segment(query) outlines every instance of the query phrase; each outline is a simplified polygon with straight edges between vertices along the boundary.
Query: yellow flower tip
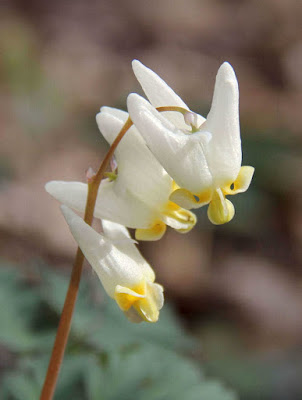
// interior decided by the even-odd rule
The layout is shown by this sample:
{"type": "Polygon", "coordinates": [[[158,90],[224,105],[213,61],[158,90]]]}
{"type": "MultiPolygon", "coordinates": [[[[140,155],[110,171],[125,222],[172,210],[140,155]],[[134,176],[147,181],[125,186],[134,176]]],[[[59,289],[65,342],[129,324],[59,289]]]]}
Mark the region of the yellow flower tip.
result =
{"type": "Polygon", "coordinates": [[[161,286],[156,284],[150,283],[148,285],[144,282],[139,285],[133,289],[122,287],[118,285],[115,290],[115,299],[118,305],[125,314],[130,321],[136,323],[144,321],[149,322],[157,322],[159,318],[159,311],[162,305],[158,299],[158,291],[161,286]]]}
{"type": "Polygon", "coordinates": [[[244,192],[247,190],[251,182],[254,172],[254,168],[250,166],[242,166],[236,179],[234,182],[228,182],[225,186],[220,189],[216,189],[214,193],[213,192],[213,197],[208,208],[208,216],[211,222],[216,225],[223,224],[228,222],[234,217],[235,211],[233,204],[229,200],[225,199],[225,195],[233,195],[244,192]]]}
{"type": "Polygon", "coordinates": [[[168,225],[172,227],[177,231],[181,233],[186,233],[190,231],[195,225],[197,221],[196,216],[191,212],[181,207],[175,203],[170,200],[166,205],[166,206],[161,212],[162,217],[164,222],[168,225]]]}
{"type": "Polygon", "coordinates": [[[223,195],[220,189],[218,189],[213,196],[213,198],[209,205],[207,212],[208,217],[211,222],[215,225],[219,225],[227,223],[234,217],[235,211],[233,204],[227,199],[223,195]]]}
{"type": "Polygon", "coordinates": [[[196,195],[190,192],[189,190],[181,188],[182,189],[177,189],[171,194],[169,199],[173,202],[186,209],[198,208],[210,202],[212,195],[212,189],[207,189],[200,193],[196,195]]]}
{"type": "Polygon", "coordinates": [[[157,221],[151,228],[145,229],[136,229],[135,234],[135,236],[136,240],[153,241],[154,241],[158,240],[162,238],[166,231],[166,225],[165,223],[161,221],[157,221]]]}
{"type": "Polygon", "coordinates": [[[119,285],[117,285],[115,289],[115,293],[114,297],[116,301],[120,308],[124,311],[128,311],[133,304],[145,296],[145,283],[143,283],[132,289],[125,287],[123,287],[119,285]]]}
{"type": "Polygon", "coordinates": [[[254,174],[255,168],[250,166],[242,166],[240,169],[239,173],[235,181],[231,183],[226,185],[223,189],[224,194],[234,195],[240,193],[245,192],[249,187],[254,174]]]}
{"type": "Polygon", "coordinates": [[[149,298],[144,298],[146,299],[141,299],[141,300],[134,304],[134,308],[143,321],[153,323],[157,322],[159,318],[159,311],[154,302],[149,298]]]}
{"type": "Polygon", "coordinates": [[[178,216],[179,214],[182,220],[187,222],[187,228],[175,229],[180,233],[188,233],[189,231],[193,229],[196,224],[197,220],[197,218],[195,214],[187,210],[181,209],[181,211],[178,211],[178,216]]]}

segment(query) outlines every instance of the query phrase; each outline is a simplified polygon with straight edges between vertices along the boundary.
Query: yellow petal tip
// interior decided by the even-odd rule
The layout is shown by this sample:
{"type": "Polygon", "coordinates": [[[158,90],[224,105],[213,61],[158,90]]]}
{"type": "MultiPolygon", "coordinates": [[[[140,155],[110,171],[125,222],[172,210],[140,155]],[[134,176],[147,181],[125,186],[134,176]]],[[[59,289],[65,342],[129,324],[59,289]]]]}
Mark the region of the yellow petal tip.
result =
{"type": "Polygon", "coordinates": [[[136,229],[135,234],[135,236],[136,240],[149,241],[154,241],[158,240],[162,238],[166,231],[166,224],[161,221],[157,221],[151,228],[147,229],[136,229]]]}
{"type": "Polygon", "coordinates": [[[224,204],[216,202],[211,202],[208,208],[207,213],[209,220],[215,225],[221,225],[227,223],[232,220],[235,214],[235,209],[233,205],[228,199],[224,199],[224,204]]]}

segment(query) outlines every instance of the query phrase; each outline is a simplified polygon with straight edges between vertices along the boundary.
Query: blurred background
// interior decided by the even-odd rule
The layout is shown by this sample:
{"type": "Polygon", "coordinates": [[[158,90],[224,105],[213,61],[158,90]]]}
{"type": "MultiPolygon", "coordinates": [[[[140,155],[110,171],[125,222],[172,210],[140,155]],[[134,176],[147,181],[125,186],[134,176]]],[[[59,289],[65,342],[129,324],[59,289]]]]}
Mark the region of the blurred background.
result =
{"type": "Polygon", "coordinates": [[[140,90],[131,69],[131,60],[137,58],[164,78],[192,109],[206,116],[210,107],[216,72],[222,61],[229,61],[235,69],[239,83],[243,156],[243,165],[255,165],[255,175],[249,192],[233,197],[237,216],[226,226],[213,227],[206,219],[206,210],[198,210],[198,226],[186,236],[169,230],[161,242],[141,244],[140,249],[156,270],[158,283],[163,283],[168,304],[157,326],[131,326],[104,295],[87,266],[57,398],[122,399],[151,399],[190,398],[195,399],[233,399],[234,393],[242,400],[297,400],[302,398],[302,153],[301,148],[302,104],[302,3],[295,0],[167,0],[163,1],[115,0],[68,1],[6,0],[1,3],[0,42],[0,138],[0,247],[1,251],[0,308],[0,375],[4,399],[36,399],[41,387],[76,247],[60,212],[58,203],[44,191],[44,184],[51,179],[84,181],[87,167],[97,168],[108,147],[95,125],[95,116],[102,105],[125,108],[127,93],[140,90]],[[185,381],[174,395],[171,388],[182,376],[185,381]],[[205,384],[189,397],[187,387],[197,387],[201,380],[205,384]],[[162,374],[155,374],[162,368],[171,375],[163,381],[162,374]],[[121,374],[119,369],[134,372],[129,378],[121,374]],[[157,366],[158,358],[166,359],[167,365],[157,366]],[[143,368],[148,357],[152,372],[143,368]],[[119,389],[113,394],[112,385],[119,389]]]}

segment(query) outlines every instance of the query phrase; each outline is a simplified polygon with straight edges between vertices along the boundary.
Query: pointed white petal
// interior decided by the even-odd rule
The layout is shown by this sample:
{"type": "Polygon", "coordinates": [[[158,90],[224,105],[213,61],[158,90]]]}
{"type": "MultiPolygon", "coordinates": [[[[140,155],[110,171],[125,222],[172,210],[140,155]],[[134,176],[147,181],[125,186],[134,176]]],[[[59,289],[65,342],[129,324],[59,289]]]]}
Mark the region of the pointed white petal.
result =
{"type": "MultiPolygon", "coordinates": [[[[105,179],[100,185],[95,208],[94,216],[101,219],[110,220],[128,227],[135,228],[148,228],[159,215],[144,203],[135,197],[124,187],[120,188],[115,182],[109,182],[105,179]]],[[[54,197],[62,203],[80,212],[84,212],[86,204],[88,185],[80,182],[51,181],[46,184],[46,190],[54,197]]]]}
{"type": "Polygon", "coordinates": [[[180,98],[157,74],[137,60],[132,60],[132,66],[133,70],[136,77],[149,100],[155,108],[156,107],[170,105],[182,107],[188,109],[187,105],[180,98]]]}
{"type": "Polygon", "coordinates": [[[180,187],[184,187],[194,193],[200,192],[212,185],[212,177],[207,164],[204,154],[204,147],[208,142],[211,135],[205,132],[187,135],[177,129],[150,105],[147,101],[137,94],[130,94],[128,97],[128,108],[131,118],[145,140],[148,146],[153,153],[169,174],[176,182],[180,187]]]}
{"type": "Polygon", "coordinates": [[[56,199],[67,206],[76,210],[80,212],[84,212],[86,204],[88,187],[86,184],[79,182],[51,181],[45,184],[45,190],[56,199]]]}
{"type": "Polygon", "coordinates": [[[106,113],[110,114],[125,123],[129,115],[126,111],[112,107],[104,106],[100,108],[100,113],[106,113]]]}
{"type": "Polygon", "coordinates": [[[105,289],[109,296],[114,297],[116,285],[128,287],[134,287],[142,282],[144,278],[143,272],[139,265],[129,256],[115,247],[109,239],[97,232],[66,206],[61,206],[65,218],[74,237],[86,258],[99,277],[105,289]]]}
{"type": "MultiPolygon", "coordinates": [[[[178,95],[161,79],[157,74],[137,60],[133,60],[132,64],[133,70],[135,75],[146,95],[151,103],[155,108],[165,106],[176,106],[184,108],[189,110],[188,106],[184,103],[178,95]]],[[[188,127],[185,123],[182,114],[175,112],[165,112],[164,114],[166,118],[176,126],[181,129],[188,129],[188,127]]]]}
{"type": "MultiPolygon", "coordinates": [[[[189,110],[188,106],[184,103],[180,97],[168,86],[164,80],[160,78],[157,74],[137,60],[133,60],[132,64],[133,70],[135,75],[146,95],[151,103],[155,108],[165,106],[176,106],[184,108],[189,110]]],[[[188,129],[188,124],[187,126],[184,120],[183,115],[177,112],[163,112],[164,116],[178,128],[181,129],[188,129]]],[[[199,125],[205,120],[202,116],[198,116],[198,123],[199,125]]]]}
{"type": "Polygon", "coordinates": [[[124,111],[109,107],[102,107],[100,112],[96,116],[96,121],[100,130],[107,142],[111,145],[116,137],[128,118],[128,113],[124,111]]]}
{"type": "Polygon", "coordinates": [[[202,125],[201,129],[212,133],[212,138],[207,147],[206,155],[209,163],[209,166],[214,178],[216,187],[220,187],[226,182],[235,180],[240,170],[242,156],[241,151],[240,129],[239,122],[239,95],[238,84],[235,73],[231,65],[226,62],[219,68],[217,75],[211,109],[207,117],[206,122],[202,125]]]}

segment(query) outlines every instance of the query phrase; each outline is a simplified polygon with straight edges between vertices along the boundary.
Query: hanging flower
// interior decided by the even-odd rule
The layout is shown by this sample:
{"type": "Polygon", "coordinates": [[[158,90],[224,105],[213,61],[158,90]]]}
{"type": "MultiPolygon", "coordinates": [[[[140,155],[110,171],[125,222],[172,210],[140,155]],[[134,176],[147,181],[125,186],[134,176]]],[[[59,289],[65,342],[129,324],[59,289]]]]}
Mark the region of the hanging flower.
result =
{"type": "Polygon", "coordinates": [[[196,208],[209,204],[208,211],[208,216],[213,224],[222,224],[228,222],[233,218],[235,212],[233,204],[225,196],[232,195],[246,191],[250,184],[255,169],[250,166],[241,166],[242,158],[239,119],[239,94],[237,81],[233,68],[226,62],[218,69],[211,109],[206,120],[201,116],[190,111],[188,107],[172,89],[156,74],[138,61],[133,60],[133,69],[136,76],[150,102],[136,94],[130,94],[128,98],[128,110],[131,118],[152,152],[176,183],[176,189],[170,196],[170,200],[187,209],[196,208]],[[155,108],[165,106],[180,107],[188,111],[182,114],[170,111],[159,113],[155,108]]]}
{"type": "Polygon", "coordinates": [[[132,322],[139,322],[143,321],[152,322],[156,322],[159,317],[159,311],[162,307],[164,302],[163,291],[163,287],[155,282],[155,274],[153,270],[137,249],[126,228],[121,225],[107,221],[102,221],[104,233],[100,235],[82,219],[65,205],[61,206],[64,216],[75,239],[89,263],[100,279],[105,290],[109,296],[115,300],[120,308],[132,322]]]}
{"type": "MultiPolygon", "coordinates": [[[[135,126],[132,126],[119,144],[115,153],[118,168],[108,175],[109,177],[101,182],[94,212],[95,217],[112,221],[136,230],[135,237],[139,240],[158,240],[163,236],[168,225],[182,233],[187,232],[193,228],[196,222],[196,218],[194,214],[172,202],[169,198],[175,189],[175,185],[172,179],[149,150],[135,126]]],[[[46,184],[45,188],[51,195],[64,204],[78,211],[84,212],[86,203],[88,185],[80,182],[51,181],[46,184]]],[[[129,116],[126,112],[108,107],[103,107],[97,117],[97,123],[107,142],[111,145],[129,116]]]]}

